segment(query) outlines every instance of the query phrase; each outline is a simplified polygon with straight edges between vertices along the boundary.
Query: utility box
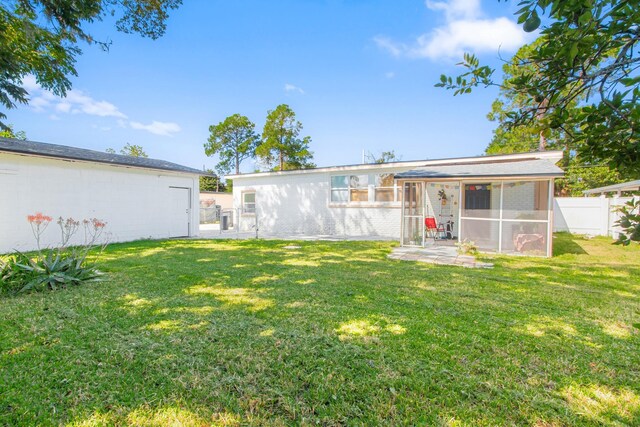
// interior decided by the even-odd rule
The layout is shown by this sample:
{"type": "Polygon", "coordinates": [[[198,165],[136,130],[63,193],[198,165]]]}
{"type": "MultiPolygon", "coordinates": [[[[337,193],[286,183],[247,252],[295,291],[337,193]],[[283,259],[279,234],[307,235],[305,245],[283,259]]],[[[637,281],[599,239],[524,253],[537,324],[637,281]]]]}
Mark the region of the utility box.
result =
{"type": "Polygon", "coordinates": [[[223,230],[225,231],[229,229],[230,221],[230,216],[228,212],[223,212],[221,215],[220,224],[221,230],[223,230]]]}

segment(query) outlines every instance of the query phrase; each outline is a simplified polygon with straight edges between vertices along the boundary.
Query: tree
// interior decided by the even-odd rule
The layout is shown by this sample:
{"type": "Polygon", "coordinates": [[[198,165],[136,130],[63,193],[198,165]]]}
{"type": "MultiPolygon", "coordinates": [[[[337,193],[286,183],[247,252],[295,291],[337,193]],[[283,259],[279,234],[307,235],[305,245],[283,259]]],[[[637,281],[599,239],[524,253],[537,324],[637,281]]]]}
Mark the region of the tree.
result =
{"type": "MultiPolygon", "coordinates": [[[[0,104],[6,109],[16,108],[16,104],[28,104],[28,93],[22,83],[25,76],[32,74],[41,86],[59,96],[64,96],[71,87],[69,76],[77,75],[75,67],[76,57],[81,54],[79,43],[98,44],[105,49],[109,47],[108,43],[97,41],[83,29],[86,25],[109,16],[116,16],[116,29],[126,33],[138,33],[143,36],[155,39],[164,34],[169,11],[176,8],[181,4],[181,0],[40,0],[0,1],[0,61],[2,71],[0,75],[0,104]]],[[[0,110],[0,128],[5,129],[6,125],[2,121],[7,115],[0,110]]]]}
{"type": "Polygon", "coordinates": [[[13,126],[13,125],[8,124],[4,129],[0,129],[0,137],[5,138],[9,138],[21,140],[26,140],[27,138],[26,133],[23,131],[14,131],[13,126]]]}
{"type": "MultiPolygon", "coordinates": [[[[144,150],[142,146],[138,145],[132,145],[128,143],[120,150],[120,154],[123,155],[135,157],[139,157],[148,158],[147,154],[144,150]]],[[[117,152],[112,148],[107,148],[105,151],[108,153],[114,154],[117,152]]]]}
{"type": "Polygon", "coordinates": [[[120,154],[135,157],[139,157],[148,158],[148,155],[140,145],[132,145],[128,143],[120,150],[120,154]]]}
{"type": "Polygon", "coordinates": [[[454,94],[470,93],[473,87],[495,85],[509,88],[527,100],[523,107],[512,112],[509,117],[509,124],[515,127],[532,123],[542,114],[551,128],[563,130],[573,142],[578,154],[583,160],[593,164],[605,163],[627,174],[640,174],[640,56],[636,55],[640,37],[640,0],[578,0],[574,1],[554,0],[522,0],[516,14],[525,31],[534,31],[541,26],[541,16],[546,18],[540,34],[543,40],[526,55],[514,57],[513,63],[525,71],[498,84],[494,79],[494,70],[487,66],[482,66],[474,55],[465,54],[462,64],[467,70],[455,78],[442,75],[438,86],[455,90],[454,94]]]}
{"type": "Polygon", "coordinates": [[[396,155],[395,150],[389,151],[383,151],[378,157],[374,154],[370,153],[367,154],[367,158],[365,163],[375,163],[379,164],[384,163],[397,162],[401,160],[401,156],[396,155]]]}
{"type": "Polygon", "coordinates": [[[255,151],[260,139],[255,132],[255,124],[250,121],[247,117],[239,114],[234,114],[216,125],[209,126],[210,135],[207,143],[204,144],[206,156],[211,156],[215,154],[219,155],[220,162],[216,165],[216,169],[222,174],[228,174],[231,170],[235,170],[236,175],[240,173],[240,165],[243,160],[256,157],[255,151]]]}
{"type": "Polygon", "coordinates": [[[211,169],[205,170],[212,175],[206,176],[200,176],[200,191],[208,191],[223,192],[227,192],[227,188],[226,184],[221,182],[221,178],[211,169]]]}
{"type": "MultiPolygon", "coordinates": [[[[503,154],[551,149],[564,150],[565,156],[562,162],[566,174],[564,178],[556,181],[556,194],[566,196],[572,195],[579,196],[586,189],[608,185],[624,181],[626,177],[622,176],[618,171],[605,165],[591,164],[585,162],[577,152],[576,141],[572,138],[562,128],[553,128],[543,113],[538,114],[532,121],[516,127],[510,125],[509,119],[520,110],[532,106],[530,98],[513,89],[509,83],[515,76],[536,71],[536,64],[532,63],[524,68],[518,65],[518,61],[509,61],[503,67],[503,73],[505,82],[500,89],[499,96],[492,104],[492,109],[486,118],[499,124],[494,131],[492,140],[486,149],[486,154],[503,154]]],[[[534,49],[543,43],[543,37],[531,44],[524,46],[516,53],[516,57],[521,58],[527,56],[534,49]]],[[[576,113],[577,100],[567,107],[570,116],[576,113]]]]}
{"type": "Polygon", "coordinates": [[[281,104],[274,109],[268,112],[267,119],[263,130],[262,139],[262,143],[257,147],[256,152],[262,162],[269,166],[272,170],[285,170],[311,168],[316,166],[311,161],[313,157],[313,153],[308,150],[311,139],[308,135],[300,140],[299,136],[302,129],[302,123],[296,120],[296,116],[293,110],[287,104],[281,104]]]}

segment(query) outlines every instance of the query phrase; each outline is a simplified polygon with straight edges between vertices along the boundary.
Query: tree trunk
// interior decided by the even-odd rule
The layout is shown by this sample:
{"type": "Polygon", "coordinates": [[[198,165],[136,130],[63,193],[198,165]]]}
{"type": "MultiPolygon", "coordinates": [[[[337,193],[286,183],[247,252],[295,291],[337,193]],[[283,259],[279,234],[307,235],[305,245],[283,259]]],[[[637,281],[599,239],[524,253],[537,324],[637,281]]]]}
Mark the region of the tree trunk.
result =
{"type": "MultiPolygon", "coordinates": [[[[548,98],[544,98],[538,106],[537,114],[535,116],[539,123],[543,120],[547,113],[549,102],[548,98]]],[[[545,151],[547,146],[547,141],[544,135],[544,129],[539,132],[539,144],[538,151],[545,151]]]]}
{"type": "Polygon", "coordinates": [[[284,159],[283,152],[281,149],[279,152],[279,159],[280,171],[282,171],[284,167],[284,159]]]}
{"type": "Polygon", "coordinates": [[[240,164],[239,160],[239,156],[237,152],[236,151],[235,162],[235,173],[238,174],[239,174],[239,164],[240,164]]]}
{"type": "Polygon", "coordinates": [[[547,142],[546,138],[544,135],[544,131],[540,131],[539,136],[539,144],[538,151],[544,151],[546,150],[547,142]]]}

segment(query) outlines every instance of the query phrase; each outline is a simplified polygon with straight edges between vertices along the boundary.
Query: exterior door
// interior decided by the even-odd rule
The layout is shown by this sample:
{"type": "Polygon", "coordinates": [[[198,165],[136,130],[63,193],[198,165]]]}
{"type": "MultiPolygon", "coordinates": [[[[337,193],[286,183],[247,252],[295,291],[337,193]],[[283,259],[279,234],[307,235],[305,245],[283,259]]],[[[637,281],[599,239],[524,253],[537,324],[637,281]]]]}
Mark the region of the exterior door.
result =
{"type": "Polygon", "coordinates": [[[424,184],[421,182],[405,182],[403,185],[402,210],[402,227],[401,246],[423,246],[425,238],[424,215],[425,202],[424,201],[424,184]]]}
{"type": "Polygon", "coordinates": [[[188,237],[190,234],[190,226],[191,190],[188,188],[174,187],[170,187],[168,201],[169,237],[188,237]]]}

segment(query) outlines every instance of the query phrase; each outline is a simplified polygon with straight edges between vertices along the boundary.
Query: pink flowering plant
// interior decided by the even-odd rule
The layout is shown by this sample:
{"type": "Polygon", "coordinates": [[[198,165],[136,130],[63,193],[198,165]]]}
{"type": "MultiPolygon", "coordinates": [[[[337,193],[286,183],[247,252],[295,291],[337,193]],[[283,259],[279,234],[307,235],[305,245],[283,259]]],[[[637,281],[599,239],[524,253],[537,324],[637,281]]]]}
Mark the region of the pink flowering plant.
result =
{"type": "Polygon", "coordinates": [[[27,216],[27,220],[32,230],[36,243],[37,251],[31,255],[16,251],[5,261],[0,261],[0,293],[9,293],[48,290],[54,290],[87,282],[99,280],[102,274],[95,266],[95,256],[89,260],[89,254],[101,254],[108,242],[104,232],[107,223],[97,218],[85,219],[81,221],[70,218],[59,217],[55,222],[59,226],[60,242],[58,246],[42,248],[42,236],[45,231],[54,221],[52,217],[39,213],[27,216]],[[81,229],[83,232],[82,243],[74,242],[74,236],[78,235],[81,229]]]}

